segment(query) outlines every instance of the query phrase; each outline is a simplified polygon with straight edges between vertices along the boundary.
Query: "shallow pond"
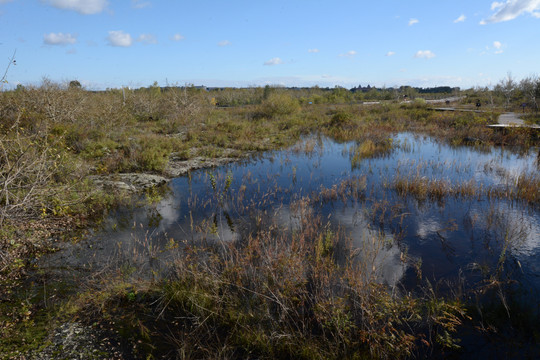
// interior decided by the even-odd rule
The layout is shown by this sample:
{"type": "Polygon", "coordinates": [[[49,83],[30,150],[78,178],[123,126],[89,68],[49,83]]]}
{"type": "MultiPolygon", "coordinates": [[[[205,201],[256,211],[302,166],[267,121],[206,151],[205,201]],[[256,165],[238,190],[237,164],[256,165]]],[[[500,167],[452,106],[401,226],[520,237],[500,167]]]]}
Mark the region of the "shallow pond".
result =
{"type": "Polygon", "coordinates": [[[368,254],[369,238],[380,237],[388,239],[375,257],[362,261],[371,261],[378,281],[402,289],[413,289],[421,277],[448,287],[472,288],[498,270],[536,293],[540,288],[540,209],[522,201],[489,196],[486,189],[497,189],[501,194],[514,188],[518,177],[523,174],[539,175],[536,152],[519,155],[501,148],[481,151],[470,147],[449,147],[427,137],[403,133],[392,137],[392,149],[376,156],[356,157],[359,144],[352,142],[339,143],[327,138],[307,138],[289,150],[266,153],[257,157],[217,168],[194,171],[190,176],[173,179],[169,185],[170,190],[162,200],[153,204],[116,212],[109,217],[103,228],[77,244],[69,246],[45,260],[45,266],[81,276],[75,269],[92,274],[108,268],[127,268],[139,277],[159,277],[166,273],[171,259],[180,255],[183,243],[237,241],[258,229],[269,227],[291,232],[299,227],[305,213],[316,214],[331,226],[349,234],[353,244],[368,254]],[[397,193],[395,185],[398,179],[439,180],[449,187],[465,184],[473,185],[477,192],[469,196],[451,195],[434,198],[397,193]],[[299,207],[301,200],[307,198],[313,200],[299,207]],[[344,184],[355,191],[343,193],[344,184]]]}
{"type": "MultiPolygon", "coordinates": [[[[284,233],[296,232],[311,219],[319,219],[325,227],[345,234],[358,251],[357,259],[371,272],[368,276],[398,292],[423,292],[428,281],[439,295],[459,295],[472,304],[479,301],[501,303],[507,308],[508,295],[491,291],[491,299],[485,296],[492,284],[511,284],[512,297],[532,314],[540,313],[538,298],[540,294],[540,207],[514,197],[519,177],[528,176],[538,180],[540,169],[538,149],[522,154],[499,148],[452,147],[423,136],[402,132],[385,141],[392,146],[379,153],[361,153],[362,143],[348,142],[340,143],[324,137],[308,137],[288,150],[271,152],[217,168],[196,170],[187,176],[174,179],[167,185],[165,195],[155,202],[116,211],[110,215],[101,228],[75,244],[65,243],[62,250],[42,259],[42,266],[66,281],[109,276],[111,270],[131,278],[158,279],[167,276],[175,259],[182,256],[185,244],[217,245],[242,241],[259,230],[270,229],[284,233]],[[415,190],[401,191],[397,185],[405,180],[418,185],[432,183],[445,190],[435,196],[415,190]]],[[[459,356],[476,358],[488,348],[492,356],[514,350],[508,344],[495,348],[480,337],[477,328],[470,327],[460,332],[465,351],[459,356]]]]}

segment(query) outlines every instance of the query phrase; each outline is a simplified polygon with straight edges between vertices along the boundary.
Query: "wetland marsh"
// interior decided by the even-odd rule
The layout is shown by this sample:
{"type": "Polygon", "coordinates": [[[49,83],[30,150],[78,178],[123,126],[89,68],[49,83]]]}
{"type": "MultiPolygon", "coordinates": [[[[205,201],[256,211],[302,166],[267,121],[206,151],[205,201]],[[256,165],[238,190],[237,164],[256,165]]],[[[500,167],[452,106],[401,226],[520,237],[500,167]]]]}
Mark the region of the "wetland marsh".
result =
{"type": "MultiPolygon", "coordinates": [[[[422,298],[428,284],[439,297],[477,304],[478,309],[469,308],[469,316],[489,305],[499,303],[508,312],[506,322],[511,319],[517,306],[523,306],[537,318],[539,308],[535,301],[540,291],[540,213],[538,207],[519,196],[518,179],[525,177],[539,178],[535,149],[519,154],[509,149],[448,146],[428,136],[400,133],[386,139],[391,145],[382,152],[358,157],[363,141],[337,142],[325,136],[308,136],[289,149],[264,153],[249,159],[215,168],[193,171],[190,175],[173,179],[161,199],[152,204],[113,213],[98,231],[84,240],[43,259],[43,268],[60,269],[70,276],[93,276],[106,270],[121,274],[126,281],[141,279],[158,282],[171,280],[188,252],[198,248],[222,256],[230,246],[243,248],[253,239],[267,232],[282,239],[275,246],[287,247],[301,233],[316,225],[319,231],[341,238],[327,245],[314,244],[315,248],[328,246],[336,263],[343,266],[353,259],[365,284],[373,282],[381,285],[397,297],[412,293],[422,298]]],[[[487,329],[486,334],[466,335],[470,340],[461,351],[471,357],[485,352],[485,346],[510,354],[509,344],[490,344],[490,335],[487,329]]],[[[460,328],[452,335],[460,340],[460,328]]]]}
{"type": "MultiPolygon", "coordinates": [[[[90,358],[394,358],[506,356],[519,357],[537,352],[540,233],[538,132],[534,129],[491,130],[486,125],[495,121],[501,111],[473,112],[437,112],[421,101],[404,103],[388,101],[372,105],[345,103],[312,104],[311,99],[336,98],[342,91],[267,89],[230,90],[245,103],[229,107],[215,107],[216,100],[229,90],[208,93],[195,89],[144,89],[125,93],[114,91],[93,93],[46,84],[41,87],[2,93],[2,161],[1,218],[1,304],[2,356],[9,358],[37,358],[88,345],[90,358]],[[127,185],[121,181],[150,173],[155,184],[168,182],[158,187],[127,185]],[[84,334],[83,341],[62,334],[84,334]],[[51,106],[70,111],[52,112],[51,106]]],[[[468,97],[459,97],[462,107],[468,107],[468,97]]]]}

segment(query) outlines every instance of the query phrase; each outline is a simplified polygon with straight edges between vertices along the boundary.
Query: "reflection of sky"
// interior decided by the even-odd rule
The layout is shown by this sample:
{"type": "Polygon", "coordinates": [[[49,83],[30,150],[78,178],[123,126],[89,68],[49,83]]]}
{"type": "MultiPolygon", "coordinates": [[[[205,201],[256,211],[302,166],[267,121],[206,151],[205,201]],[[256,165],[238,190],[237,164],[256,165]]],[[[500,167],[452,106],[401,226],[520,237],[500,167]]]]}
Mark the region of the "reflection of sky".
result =
{"type": "Polygon", "coordinates": [[[434,234],[438,231],[443,228],[439,222],[438,221],[438,220],[432,217],[423,217],[418,220],[417,225],[417,236],[418,236],[423,239],[427,238],[430,235],[434,234]]]}
{"type": "Polygon", "coordinates": [[[333,219],[353,240],[353,245],[360,250],[358,254],[360,262],[365,263],[365,271],[371,272],[370,277],[376,279],[378,282],[386,284],[392,287],[396,286],[404,274],[407,267],[400,259],[401,252],[398,246],[394,242],[392,236],[386,236],[371,228],[367,219],[361,209],[349,207],[339,211],[334,212],[333,219]]]}
{"type": "MultiPolygon", "coordinates": [[[[381,235],[378,231],[371,229],[369,223],[361,209],[356,206],[337,210],[331,214],[330,222],[335,225],[352,239],[354,247],[358,249],[358,261],[362,262],[366,280],[371,279],[388,285],[394,287],[399,282],[406,270],[406,265],[400,259],[401,252],[398,246],[393,243],[392,237],[381,235]]],[[[309,208],[308,209],[302,208],[298,211],[291,211],[289,207],[280,207],[274,214],[273,222],[277,222],[280,228],[294,231],[300,229],[302,224],[302,218],[309,214],[313,213],[313,209],[309,208]]]]}
{"type": "MultiPolygon", "coordinates": [[[[239,239],[250,227],[249,211],[256,210],[281,227],[294,230],[300,226],[301,215],[290,211],[290,204],[320,190],[321,186],[329,188],[352,176],[367,176],[366,203],[357,206],[351,205],[359,199],[349,199],[346,207],[339,201],[314,209],[350,233],[359,248],[365,247],[366,253],[375,250],[369,240],[379,235],[364,215],[355,211],[377,201],[388,201],[390,205],[401,204],[405,213],[402,244],[413,257],[422,259],[423,272],[436,277],[455,276],[470,263],[496,262],[499,252],[490,241],[492,236],[486,233],[486,217],[490,211],[490,201],[471,199],[447,199],[443,205],[431,203],[419,204],[413,199],[401,199],[390,189],[386,189],[383,184],[393,179],[398,173],[402,176],[415,176],[462,182],[473,180],[479,185],[507,185],[507,174],[514,178],[523,171],[539,171],[535,168],[536,154],[524,157],[504,150],[480,151],[465,147],[455,148],[440,144],[428,138],[409,134],[399,134],[394,138],[398,148],[389,156],[364,160],[359,164],[351,165],[349,150],[355,143],[340,144],[326,139],[317,142],[315,153],[305,154],[302,150],[269,152],[253,159],[212,169],[204,169],[192,172],[191,177],[174,178],[170,184],[172,195],[155,205],[130,211],[125,228],[110,229],[96,235],[91,250],[81,245],[79,259],[105,257],[108,262],[112,254],[121,252],[127,254],[141,248],[148,237],[160,247],[170,238],[180,241],[218,240],[229,241],[239,239]],[[212,190],[209,178],[212,173],[217,181],[217,191],[212,190]],[[224,192],[226,175],[233,177],[230,189],[224,192]],[[198,225],[206,227],[203,232],[192,232],[198,225]],[[446,230],[451,222],[456,224],[454,230],[446,230]],[[469,230],[470,219],[478,219],[469,230]],[[207,231],[213,225],[215,232],[207,231]],[[96,248],[102,251],[96,255],[96,248]]],[[[538,210],[525,210],[517,203],[511,207],[503,206],[505,215],[500,218],[511,224],[521,224],[522,243],[512,250],[529,269],[540,270],[540,215],[538,210]]],[[[407,268],[399,261],[400,249],[395,247],[382,247],[374,260],[380,272],[375,275],[381,281],[393,286],[405,273],[407,268]]],[[[387,231],[397,219],[390,219],[384,226],[387,231]]],[[[120,221],[119,215],[108,220],[112,224],[120,221]]]]}
{"type": "Polygon", "coordinates": [[[489,213],[478,211],[481,209],[476,209],[473,215],[479,219],[480,225],[497,233],[498,237],[502,240],[506,239],[509,244],[513,255],[517,257],[520,261],[528,261],[527,258],[537,258],[540,253],[540,218],[537,213],[530,209],[522,209],[514,207],[501,205],[489,213]]]}

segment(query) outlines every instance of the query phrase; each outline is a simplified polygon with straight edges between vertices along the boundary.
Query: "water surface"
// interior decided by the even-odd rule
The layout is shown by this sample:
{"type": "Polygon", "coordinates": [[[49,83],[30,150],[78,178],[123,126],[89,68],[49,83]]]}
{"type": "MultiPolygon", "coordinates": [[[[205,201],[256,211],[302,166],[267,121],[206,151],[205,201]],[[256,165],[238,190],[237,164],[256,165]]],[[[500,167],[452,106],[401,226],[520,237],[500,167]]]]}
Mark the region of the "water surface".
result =
{"type": "Polygon", "coordinates": [[[499,148],[479,149],[468,147],[451,147],[424,136],[402,133],[393,137],[394,148],[391,152],[358,161],[353,160],[356,142],[339,143],[327,138],[307,138],[291,149],[266,153],[253,158],[217,168],[194,171],[188,176],[173,179],[169,185],[169,192],[159,203],[116,212],[109,217],[103,229],[83,241],[56,254],[47,260],[50,267],[81,270],[90,273],[109,267],[128,266],[139,276],[162,276],[167,273],[168,261],[180,255],[183,244],[238,241],[261,228],[273,226],[287,233],[300,227],[303,216],[316,214],[334,228],[346,232],[360,249],[369,252],[369,239],[379,236],[389,240],[372,260],[378,282],[402,289],[414,289],[422,277],[437,283],[459,284],[465,288],[473,288],[499,267],[535,293],[540,287],[540,210],[520,201],[490,199],[481,195],[470,197],[447,197],[438,201],[398,195],[392,185],[397,177],[444,180],[451,184],[471,182],[480,188],[510,189],[514,186],[519,175],[525,173],[539,173],[535,152],[520,154],[499,148]],[[338,198],[330,201],[310,202],[299,211],[298,204],[302,199],[313,198],[324,189],[337,188],[344,180],[366,185],[360,193],[348,198],[338,198]]]}

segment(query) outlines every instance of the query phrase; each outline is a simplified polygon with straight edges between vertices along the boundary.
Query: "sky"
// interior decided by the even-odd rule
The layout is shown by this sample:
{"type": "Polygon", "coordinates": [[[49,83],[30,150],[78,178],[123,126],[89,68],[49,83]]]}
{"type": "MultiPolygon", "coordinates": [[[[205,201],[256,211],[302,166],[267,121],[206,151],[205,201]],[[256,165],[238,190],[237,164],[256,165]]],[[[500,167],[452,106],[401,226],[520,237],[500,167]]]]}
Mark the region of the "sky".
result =
{"type": "Polygon", "coordinates": [[[22,85],[39,85],[44,78],[57,82],[77,80],[87,89],[149,86],[155,82],[162,86],[191,84],[218,87],[235,87],[272,85],[293,86],[349,87],[359,86],[458,86],[462,88],[494,85],[509,74],[516,80],[540,73],[540,0],[504,0],[497,2],[478,0],[385,0],[373,1],[351,0],[277,0],[271,1],[233,0],[0,0],[0,70],[3,75],[13,53],[17,64],[9,67],[6,88],[22,85]]]}

